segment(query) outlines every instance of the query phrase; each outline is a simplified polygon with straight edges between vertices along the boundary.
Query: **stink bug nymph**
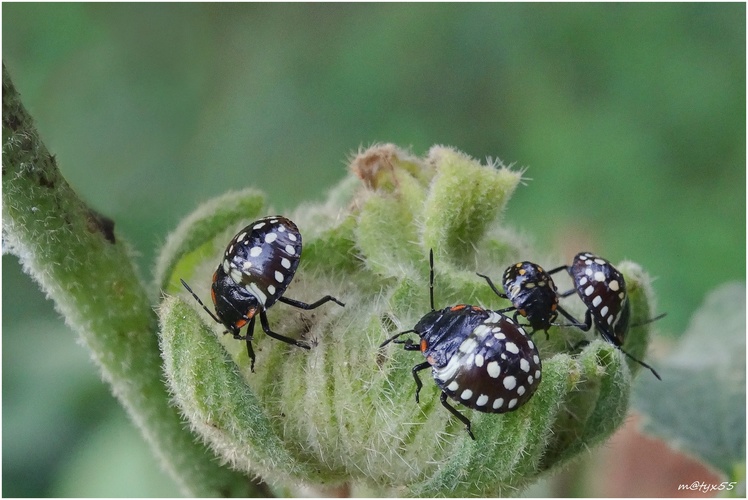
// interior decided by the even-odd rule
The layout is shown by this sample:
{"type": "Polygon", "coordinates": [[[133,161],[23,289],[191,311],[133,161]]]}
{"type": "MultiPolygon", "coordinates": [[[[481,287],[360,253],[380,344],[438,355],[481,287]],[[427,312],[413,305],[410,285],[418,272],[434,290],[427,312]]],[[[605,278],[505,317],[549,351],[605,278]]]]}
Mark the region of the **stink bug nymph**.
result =
{"type": "Polygon", "coordinates": [[[577,294],[587,308],[585,315],[585,322],[578,327],[584,331],[588,331],[594,325],[596,330],[604,340],[615,346],[628,357],[637,363],[650,370],[656,378],[661,379],[658,373],[649,365],[631,355],[622,348],[627,333],[630,327],[643,325],[662,318],[665,313],[635,325],[630,325],[630,303],[628,299],[626,283],[623,275],[607,260],[588,252],[582,252],[576,255],[571,266],[562,266],[550,271],[551,274],[561,270],[567,270],[574,283],[574,288],[559,295],[562,297],[577,294]]]}
{"type": "Polygon", "coordinates": [[[537,348],[521,326],[511,318],[499,312],[462,304],[438,310],[434,308],[433,288],[434,274],[432,251],[430,257],[430,299],[431,311],[421,318],[413,329],[398,333],[381,344],[380,348],[391,342],[402,344],[405,350],[420,350],[427,360],[413,367],[412,373],[416,383],[416,403],[422,386],[418,372],[431,367],[435,382],[442,391],[440,398],[441,404],[465,425],[469,436],[474,440],[470,420],[448,403],[447,397],[477,411],[488,413],[503,413],[516,410],[530,399],[540,383],[542,367],[537,348]],[[421,339],[417,344],[411,339],[397,340],[400,336],[415,332],[421,339]]]}
{"type": "Polygon", "coordinates": [[[311,349],[307,343],[278,334],[270,329],[266,311],[277,301],[305,310],[314,309],[329,301],[345,306],[337,299],[328,295],[310,304],[282,296],[293,278],[299,263],[302,250],[302,239],[297,227],[291,220],[281,216],[270,216],[258,220],[243,228],[228,244],[218,267],[213,276],[211,294],[215,309],[215,314],[208,309],[183,279],[182,283],[214,321],[223,325],[226,329],[225,333],[231,333],[235,339],[245,340],[252,371],[254,371],[255,355],[252,346],[255,318],[259,315],[262,329],[269,337],[306,349],[311,349]],[[239,331],[247,324],[246,334],[242,336],[239,331]]]}
{"type": "Polygon", "coordinates": [[[498,296],[510,300],[513,306],[497,311],[502,313],[511,311],[515,311],[513,316],[515,321],[519,321],[519,316],[524,317],[530,327],[533,335],[537,330],[543,330],[548,338],[548,331],[551,326],[581,326],[559,303],[557,288],[551,276],[540,266],[530,261],[523,261],[508,267],[503,274],[502,283],[505,293],[499,291],[488,276],[478,273],[479,276],[485,279],[490,287],[498,296]],[[555,323],[559,313],[571,321],[571,325],[555,323]]]}

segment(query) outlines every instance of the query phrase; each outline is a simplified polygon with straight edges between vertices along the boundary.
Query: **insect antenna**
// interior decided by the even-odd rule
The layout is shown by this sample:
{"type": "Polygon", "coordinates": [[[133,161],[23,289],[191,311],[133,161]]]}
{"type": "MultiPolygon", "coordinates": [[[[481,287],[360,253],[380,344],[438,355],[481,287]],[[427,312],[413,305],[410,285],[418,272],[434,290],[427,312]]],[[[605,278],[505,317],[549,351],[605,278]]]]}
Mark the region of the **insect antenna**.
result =
{"type": "Polygon", "coordinates": [[[627,357],[636,362],[642,366],[650,370],[653,374],[658,380],[662,380],[660,376],[654,368],[642,361],[629,354],[629,353],[619,347],[619,350],[624,353],[627,357]]]}
{"type": "Polygon", "coordinates": [[[430,298],[430,302],[431,310],[435,312],[434,301],[434,266],[433,249],[430,249],[429,257],[430,267],[430,279],[429,284],[430,298]]]}
{"type": "Polygon", "coordinates": [[[667,315],[667,313],[664,313],[652,318],[633,324],[630,325],[630,328],[634,328],[643,326],[661,319],[667,315]]]}
{"type": "Polygon", "coordinates": [[[180,278],[180,280],[183,285],[187,290],[203,308],[217,323],[222,324],[222,321],[217,318],[213,312],[209,310],[201,300],[183,279],[180,278]]]}

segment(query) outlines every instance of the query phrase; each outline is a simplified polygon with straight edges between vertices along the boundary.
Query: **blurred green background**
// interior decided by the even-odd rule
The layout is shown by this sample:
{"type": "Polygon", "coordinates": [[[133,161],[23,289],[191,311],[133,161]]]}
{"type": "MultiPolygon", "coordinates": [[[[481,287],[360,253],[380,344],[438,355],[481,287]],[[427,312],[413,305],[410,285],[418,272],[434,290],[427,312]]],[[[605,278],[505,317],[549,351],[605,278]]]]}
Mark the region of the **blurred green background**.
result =
{"type": "MultiPolygon", "coordinates": [[[[677,337],[706,293],[721,282],[745,279],[746,204],[745,130],[746,21],[744,4],[201,4],[6,4],[2,4],[3,60],[65,177],[93,207],[116,221],[117,235],[134,244],[144,277],[149,278],[155,253],[169,231],[199,203],[227,190],[253,185],[265,191],[278,212],[318,198],[345,175],[345,160],[353,151],[376,142],[393,142],[423,155],[432,144],[449,144],[477,158],[493,157],[526,168],[530,181],[517,192],[506,214],[507,221],[545,247],[568,256],[587,248],[615,261],[634,259],[655,276],[660,309],[669,313],[658,325],[665,339],[677,337]]],[[[3,492],[3,496],[171,496],[177,493],[102,382],[83,349],[13,256],[3,256],[3,492]]]]}

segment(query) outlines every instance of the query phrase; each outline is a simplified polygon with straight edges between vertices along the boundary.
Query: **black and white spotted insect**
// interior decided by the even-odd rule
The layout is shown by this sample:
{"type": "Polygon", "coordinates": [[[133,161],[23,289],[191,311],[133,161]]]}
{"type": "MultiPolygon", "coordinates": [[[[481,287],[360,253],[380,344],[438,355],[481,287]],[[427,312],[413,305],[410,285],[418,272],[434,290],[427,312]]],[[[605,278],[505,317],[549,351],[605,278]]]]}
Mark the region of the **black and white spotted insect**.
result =
{"type": "Polygon", "coordinates": [[[631,326],[640,326],[662,318],[665,313],[635,325],[630,325],[630,306],[624,276],[607,260],[588,252],[582,252],[576,255],[571,266],[561,266],[548,272],[553,273],[566,269],[573,281],[575,288],[559,295],[562,297],[577,294],[587,308],[585,315],[585,322],[579,326],[583,331],[587,331],[594,325],[596,330],[604,340],[615,346],[628,357],[651,371],[657,378],[661,379],[658,373],[649,365],[631,355],[622,349],[626,334],[631,326]]]}
{"type": "Polygon", "coordinates": [[[430,255],[430,297],[431,311],[421,318],[413,329],[398,333],[381,344],[380,348],[391,342],[403,344],[405,350],[420,350],[427,360],[415,366],[412,371],[416,384],[416,402],[419,402],[419,395],[422,385],[418,372],[430,367],[436,383],[442,391],[440,398],[441,404],[465,425],[469,436],[474,440],[470,420],[448,403],[447,397],[477,411],[488,413],[504,413],[518,409],[531,398],[540,383],[542,368],[537,348],[521,326],[504,314],[474,306],[462,304],[438,310],[434,309],[433,286],[434,275],[433,262],[433,251],[430,255]],[[417,345],[412,339],[395,340],[408,333],[416,333],[421,339],[417,345]]]}
{"type": "Polygon", "coordinates": [[[266,311],[277,301],[305,310],[314,309],[329,301],[345,306],[339,300],[329,295],[309,304],[283,296],[297,269],[302,250],[302,239],[297,227],[291,220],[281,216],[271,216],[257,220],[241,230],[229,243],[224,253],[222,260],[213,276],[211,294],[215,309],[214,315],[184,281],[180,280],[184,286],[216,322],[222,324],[237,340],[245,340],[252,371],[254,371],[255,357],[252,344],[256,315],[259,315],[263,331],[272,338],[306,349],[311,349],[307,343],[278,334],[270,329],[266,311]],[[242,336],[239,331],[247,324],[246,335],[242,336]]]}
{"type": "Polygon", "coordinates": [[[503,274],[502,283],[505,293],[501,293],[488,276],[478,273],[480,277],[484,278],[493,291],[501,297],[510,300],[513,306],[497,311],[501,313],[515,311],[513,316],[515,321],[519,323],[519,316],[524,317],[529,325],[521,325],[532,327],[532,334],[539,330],[543,330],[548,338],[548,331],[551,326],[581,326],[559,303],[557,288],[551,276],[540,266],[530,261],[523,261],[508,267],[503,274]],[[554,323],[560,313],[573,323],[569,325],[554,323]]]}

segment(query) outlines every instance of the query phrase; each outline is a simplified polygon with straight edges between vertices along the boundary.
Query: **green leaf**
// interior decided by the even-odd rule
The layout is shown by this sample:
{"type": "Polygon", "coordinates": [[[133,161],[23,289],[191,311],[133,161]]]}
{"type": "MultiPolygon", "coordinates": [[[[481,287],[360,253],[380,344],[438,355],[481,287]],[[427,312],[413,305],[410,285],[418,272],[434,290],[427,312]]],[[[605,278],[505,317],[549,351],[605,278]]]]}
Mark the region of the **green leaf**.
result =
{"type": "Polygon", "coordinates": [[[233,466],[249,470],[251,463],[260,473],[272,468],[276,478],[285,473],[288,477],[301,473],[305,467],[301,462],[294,462],[284,448],[268,415],[259,404],[256,396],[244,382],[240,372],[212,333],[201,321],[196,311],[178,299],[169,296],[161,305],[161,345],[165,366],[165,373],[171,378],[170,383],[180,407],[197,432],[203,435],[219,456],[227,457],[233,466]]]}
{"type": "Polygon", "coordinates": [[[496,222],[512,194],[521,180],[521,172],[511,170],[500,163],[485,166],[461,152],[442,146],[431,147],[427,161],[438,166],[437,174],[430,188],[429,195],[423,210],[424,228],[423,240],[426,248],[433,248],[438,257],[449,257],[458,261],[469,261],[475,252],[475,247],[483,238],[488,228],[496,222]]]}
{"type": "Polygon", "coordinates": [[[257,218],[265,208],[266,202],[264,194],[251,187],[237,192],[230,192],[206,202],[181,222],[179,226],[169,235],[159,254],[154,274],[155,289],[172,293],[181,287],[179,277],[189,281],[196,263],[215,253],[215,246],[221,246],[220,242],[214,243],[218,236],[226,232],[227,228],[234,228],[234,232],[242,227],[242,222],[248,223],[257,218]]]}
{"type": "Polygon", "coordinates": [[[644,377],[637,382],[633,400],[635,408],[645,416],[643,428],[646,432],[662,438],[675,448],[696,456],[728,477],[745,476],[746,436],[746,308],[746,292],[744,283],[724,284],[710,293],[692,319],[690,324],[673,353],[658,365],[663,381],[658,383],[644,377]]]}

